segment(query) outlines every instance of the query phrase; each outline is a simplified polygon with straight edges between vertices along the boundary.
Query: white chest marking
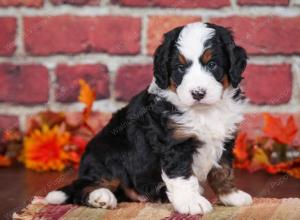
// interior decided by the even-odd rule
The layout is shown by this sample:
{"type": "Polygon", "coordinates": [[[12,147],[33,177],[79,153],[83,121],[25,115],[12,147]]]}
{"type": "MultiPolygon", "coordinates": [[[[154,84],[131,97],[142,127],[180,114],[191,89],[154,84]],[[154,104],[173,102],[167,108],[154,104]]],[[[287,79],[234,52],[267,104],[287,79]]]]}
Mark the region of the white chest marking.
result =
{"type": "Polygon", "coordinates": [[[243,117],[242,110],[243,110],[243,106],[241,102],[236,102],[232,100],[232,89],[224,92],[222,100],[213,106],[197,108],[191,108],[184,110],[183,115],[172,117],[172,120],[176,123],[180,125],[181,132],[195,135],[203,144],[193,156],[193,162],[192,169],[194,173],[200,181],[206,180],[207,175],[213,166],[217,167],[219,159],[222,155],[224,149],[223,146],[226,139],[232,138],[232,136],[237,129],[237,125],[242,121],[243,117]]]}

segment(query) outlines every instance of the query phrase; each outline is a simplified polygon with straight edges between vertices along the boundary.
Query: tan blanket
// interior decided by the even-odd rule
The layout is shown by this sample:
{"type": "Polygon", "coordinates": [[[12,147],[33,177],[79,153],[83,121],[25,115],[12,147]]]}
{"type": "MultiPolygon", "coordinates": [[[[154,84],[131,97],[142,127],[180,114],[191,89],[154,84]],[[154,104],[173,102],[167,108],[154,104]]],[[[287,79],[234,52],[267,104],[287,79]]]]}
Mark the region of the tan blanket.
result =
{"type": "Polygon", "coordinates": [[[13,219],[17,220],[27,220],[31,219],[38,220],[79,220],[83,219],[92,220],[159,220],[196,220],[200,219],[205,220],[248,220],[300,220],[300,199],[296,198],[281,199],[261,198],[255,198],[254,202],[251,206],[243,207],[226,207],[219,205],[214,205],[214,211],[203,216],[197,215],[190,216],[181,214],[174,212],[170,204],[137,203],[122,203],[118,204],[118,208],[114,210],[99,209],[93,208],[83,207],[72,205],[48,205],[44,203],[42,198],[35,198],[31,203],[18,214],[14,214],[13,219]]]}

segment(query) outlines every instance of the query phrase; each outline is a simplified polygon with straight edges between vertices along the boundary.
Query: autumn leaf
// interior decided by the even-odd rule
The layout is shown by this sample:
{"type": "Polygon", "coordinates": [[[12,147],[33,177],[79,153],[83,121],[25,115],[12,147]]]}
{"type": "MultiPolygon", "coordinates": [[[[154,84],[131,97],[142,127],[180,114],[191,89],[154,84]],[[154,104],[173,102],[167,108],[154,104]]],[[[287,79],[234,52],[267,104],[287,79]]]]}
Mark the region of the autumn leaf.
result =
{"type": "Polygon", "coordinates": [[[298,158],[294,160],[289,162],[290,163],[287,163],[286,169],[284,171],[290,175],[296,178],[300,179],[300,158],[298,158]]]}
{"type": "Polygon", "coordinates": [[[0,167],[7,167],[11,165],[11,160],[8,158],[4,156],[0,155],[0,167]]]}
{"type": "Polygon", "coordinates": [[[253,152],[254,151],[253,157],[251,161],[251,165],[250,171],[254,171],[262,169],[267,167],[271,164],[270,163],[269,159],[267,155],[264,151],[264,150],[257,146],[254,146],[253,152]]]}
{"type": "Polygon", "coordinates": [[[283,144],[291,144],[295,137],[297,133],[297,127],[295,123],[294,119],[291,115],[288,119],[286,125],[283,125],[282,121],[278,117],[274,117],[267,113],[265,113],[264,116],[264,126],[263,130],[267,136],[274,139],[278,142],[282,143],[283,144]]]}
{"type": "Polygon", "coordinates": [[[90,112],[92,107],[94,100],[95,102],[96,96],[96,92],[91,89],[87,82],[81,79],[80,78],[79,83],[81,88],[80,89],[80,93],[78,99],[81,103],[85,104],[87,109],[89,109],[90,112]]]}
{"type": "Polygon", "coordinates": [[[250,160],[246,160],[242,162],[240,161],[234,160],[234,168],[243,169],[249,170],[250,169],[250,165],[251,161],[250,160]]]}
{"type": "Polygon", "coordinates": [[[247,137],[246,133],[240,133],[237,137],[235,145],[233,152],[235,156],[239,161],[243,161],[247,159],[248,155],[247,150],[247,137]]]}
{"type": "Polygon", "coordinates": [[[288,174],[296,178],[300,179],[300,167],[296,168],[294,168],[287,171],[288,174]]]}
{"type": "Polygon", "coordinates": [[[72,163],[75,167],[78,167],[81,157],[85,150],[87,144],[87,140],[86,140],[81,136],[77,135],[73,135],[71,139],[70,144],[72,148],[73,149],[69,152],[68,153],[70,157],[71,158],[69,158],[72,163]]]}
{"type": "Polygon", "coordinates": [[[96,98],[96,92],[90,88],[90,87],[87,83],[87,82],[81,79],[79,81],[80,87],[80,93],[78,99],[81,102],[86,105],[86,106],[83,112],[83,126],[85,127],[94,134],[95,133],[91,127],[89,125],[87,121],[92,111],[92,106],[96,98]]]}

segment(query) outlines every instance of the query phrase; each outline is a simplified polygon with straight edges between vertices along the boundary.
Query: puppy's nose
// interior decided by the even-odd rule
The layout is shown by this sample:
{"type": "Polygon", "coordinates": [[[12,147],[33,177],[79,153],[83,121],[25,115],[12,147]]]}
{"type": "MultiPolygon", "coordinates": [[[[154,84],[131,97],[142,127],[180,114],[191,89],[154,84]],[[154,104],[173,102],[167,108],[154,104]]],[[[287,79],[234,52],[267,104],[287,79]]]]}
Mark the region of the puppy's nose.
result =
{"type": "Polygon", "coordinates": [[[201,101],[199,100],[203,99],[206,94],[206,91],[202,89],[200,90],[194,90],[191,92],[192,96],[196,101],[201,101]]]}

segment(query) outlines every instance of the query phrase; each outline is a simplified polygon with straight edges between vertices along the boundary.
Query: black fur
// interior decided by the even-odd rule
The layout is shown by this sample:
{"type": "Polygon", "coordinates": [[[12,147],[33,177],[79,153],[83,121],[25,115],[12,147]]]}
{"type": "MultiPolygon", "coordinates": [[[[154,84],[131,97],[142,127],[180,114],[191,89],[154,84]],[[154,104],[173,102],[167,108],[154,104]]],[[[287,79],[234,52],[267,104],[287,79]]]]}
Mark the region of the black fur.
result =
{"type": "Polygon", "coordinates": [[[156,79],[156,83],[161,89],[165,89],[169,86],[170,80],[170,73],[172,70],[173,65],[170,65],[172,54],[174,54],[176,49],[176,42],[181,31],[183,27],[178,27],[164,34],[164,40],[162,44],[156,49],[154,56],[154,75],[156,79]]]}
{"type": "MultiPolygon", "coordinates": [[[[128,105],[114,114],[107,126],[90,141],[81,161],[78,179],[71,184],[60,189],[67,194],[68,198],[67,202],[84,205],[88,205],[87,200],[89,192],[85,190],[90,187],[101,188],[101,180],[112,181],[117,180],[118,184],[113,191],[119,201],[127,201],[130,199],[124,194],[125,189],[133,189],[139,194],[145,196],[151,201],[167,201],[166,190],[161,175],[162,168],[169,178],[182,177],[187,178],[192,175],[193,153],[203,144],[198,140],[192,137],[175,139],[173,135],[173,128],[169,125],[171,116],[181,114],[171,103],[144,90],[132,99],[128,105]]],[[[216,30],[216,35],[207,43],[213,50],[213,60],[218,64],[218,68],[213,73],[216,79],[220,81],[227,70],[232,84],[235,88],[241,79],[241,74],[246,64],[246,55],[243,49],[234,45],[231,32],[224,28],[211,24],[207,24],[216,30]]],[[[178,60],[178,51],[175,46],[182,27],[178,27],[165,34],[163,43],[157,48],[154,58],[154,75],[156,79],[156,84],[162,89],[167,89],[171,80],[179,85],[182,79],[184,68],[188,68],[189,62],[183,68],[178,60]]],[[[227,158],[228,164],[231,162],[234,139],[224,142],[225,151],[222,158],[227,158]]],[[[241,93],[237,93],[235,99],[239,99],[241,93]]]]}
{"type": "MultiPolygon", "coordinates": [[[[171,115],[180,114],[174,106],[164,100],[156,100],[156,96],[149,94],[146,90],[141,93],[132,99],[129,105],[116,113],[106,127],[90,141],[82,158],[80,167],[78,180],[69,186],[60,189],[70,196],[67,202],[87,205],[86,201],[87,195],[82,192],[83,188],[93,185],[102,178],[109,180],[120,180],[122,187],[127,187],[136,190],[139,194],[144,195],[151,201],[155,201],[159,200],[166,201],[165,187],[159,188],[163,183],[161,177],[161,169],[163,168],[167,175],[171,177],[183,176],[187,177],[191,175],[191,170],[192,156],[199,142],[191,138],[187,140],[175,140],[172,136],[172,129],[168,128],[168,119],[171,115]],[[124,122],[128,122],[127,127],[117,130],[115,129],[122,127],[124,122]],[[148,109],[141,114],[141,107],[148,109]]],[[[118,200],[125,200],[119,197],[118,200]]]]}
{"type": "MultiPolygon", "coordinates": [[[[217,57],[222,57],[223,65],[221,65],[225,70],[229,67],[228,73],[230,81],[233,87],[237,88],[242,79],[242,74],[246,67],[247,63],[247,56],[246,52],[242,47],[235,45],[233,37],[232,32],[229,28],[225,28],[214,24],[207,23],[208,27],[210,27],[216,30],[215,36],[209,41],[206,43],[212,45],[214,49],[218,51],[219,56],[217,57]]],[[[225,73],[223,70],[223,74],[225,73]]]]}

